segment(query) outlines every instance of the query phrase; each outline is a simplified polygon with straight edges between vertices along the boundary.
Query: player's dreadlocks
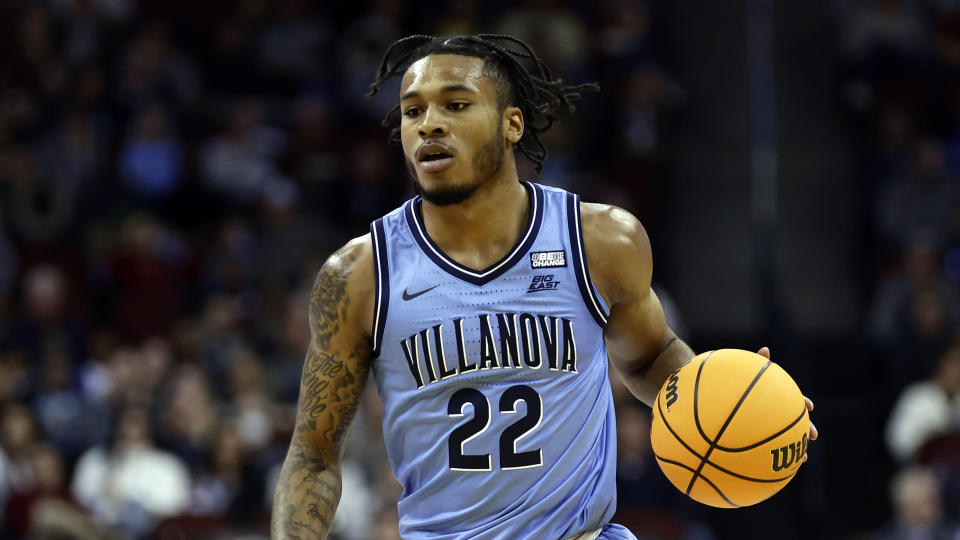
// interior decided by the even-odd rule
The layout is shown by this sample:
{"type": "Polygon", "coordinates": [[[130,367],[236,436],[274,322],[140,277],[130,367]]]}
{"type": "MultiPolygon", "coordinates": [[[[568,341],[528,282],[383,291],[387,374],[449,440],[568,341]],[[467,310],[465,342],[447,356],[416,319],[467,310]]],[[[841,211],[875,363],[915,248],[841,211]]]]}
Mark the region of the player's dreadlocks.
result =
{"type": "MultiPolygon", "coordinates": [[[[485,71],[497,84],[498,105],[501,110],[510,105],[521,108],[526,125],[523,137],[517,145],[522,153],[535,164],[536,171],[540,172],[548,153],[538,135],[548,130],[557,119],[556,112],[561,109],[571,113],[575,110],[574,104],[585,90],[599,91],[599,86],[592,83],[566,86],[561,79],[554,79],[545,63],[523,41],[506,35],[488,34],[445,37],[415,35],[397,40],[387,48],[377,72],[376,79],[370,86],[368,97],[374,95],[391,77],[403,75],[410,65],[420,59],[433,54],[450,54],[483,58],[485,71]],[[531,70],[524,66],[523,61],[530,65],[531,70]]],[[[392,116],[399,110],[399,104],[390,109],[383,121],[384,126],[392,125],[392,116]]],[[[390,135],[391,142],[399,140],[399,127],[394,127],[390,135]]]]}

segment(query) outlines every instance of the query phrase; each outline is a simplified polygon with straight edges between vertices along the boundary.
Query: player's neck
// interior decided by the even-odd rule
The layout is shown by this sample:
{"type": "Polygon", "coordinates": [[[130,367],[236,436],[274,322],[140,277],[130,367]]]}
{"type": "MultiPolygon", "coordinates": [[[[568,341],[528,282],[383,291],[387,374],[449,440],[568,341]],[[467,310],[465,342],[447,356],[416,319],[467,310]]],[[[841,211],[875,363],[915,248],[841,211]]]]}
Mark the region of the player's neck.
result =
{"type": "Polygon", "coordinates": [[[425,201],[422,205],[422,212],[427,234],[447,256],[473,269],[483,269],[501,259],[520,239],[529,221],[530,203],[527,191],[519,182],[515,173],[511,175],[499,175],[478,188],[467,200],[459,204],[446,206],[437,206],[425,201]]]}

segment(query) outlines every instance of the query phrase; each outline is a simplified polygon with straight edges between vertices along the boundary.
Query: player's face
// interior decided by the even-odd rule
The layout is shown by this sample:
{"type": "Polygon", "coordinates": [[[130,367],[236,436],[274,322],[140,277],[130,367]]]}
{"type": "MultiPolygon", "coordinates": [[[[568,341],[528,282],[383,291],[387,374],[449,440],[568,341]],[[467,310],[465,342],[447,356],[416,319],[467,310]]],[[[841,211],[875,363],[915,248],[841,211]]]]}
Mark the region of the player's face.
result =
{"type": "Polygon", "coordinates": [[[457,55],[430,55],[412,64],[403,77],[401,84],[401,139],[408,168],[426,200],[439,205],[456,204],[465,200],[483,183],[496,175],[502,168],[507,142],[504,136],[502,111],[498,109],[496,87],[483,72],[483,59],[457,55]]]}

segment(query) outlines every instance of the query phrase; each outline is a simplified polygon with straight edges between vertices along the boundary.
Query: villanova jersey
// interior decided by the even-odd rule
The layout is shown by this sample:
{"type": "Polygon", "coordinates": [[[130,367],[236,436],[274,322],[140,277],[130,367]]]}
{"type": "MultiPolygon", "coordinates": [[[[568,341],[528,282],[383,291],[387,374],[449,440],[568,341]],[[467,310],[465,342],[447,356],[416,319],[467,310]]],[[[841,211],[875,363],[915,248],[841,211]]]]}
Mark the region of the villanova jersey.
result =
{"type": "Polygon", "coordinates": [[[523,182],[530,199],[530,219],[522,238],[504,258],[484,270],[469,269],[446,256],[426,234],[417,197],[371,225],[377,280],[372,369],[384,407],[383,428],[390,463],[404,491],[398,504],[400,533],[406,539],[562,539],[602,527],[615,511],[616,432],[603,329],[609,311],[590,281],[583,247],[578,197],[559,189],[523,182]]]}

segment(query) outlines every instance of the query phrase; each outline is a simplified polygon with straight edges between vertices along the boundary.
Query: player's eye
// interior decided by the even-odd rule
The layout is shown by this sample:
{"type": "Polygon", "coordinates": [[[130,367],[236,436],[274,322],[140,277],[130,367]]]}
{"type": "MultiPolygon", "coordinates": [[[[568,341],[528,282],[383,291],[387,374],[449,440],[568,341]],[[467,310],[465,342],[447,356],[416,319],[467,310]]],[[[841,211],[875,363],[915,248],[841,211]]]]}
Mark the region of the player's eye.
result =
{"type": "Polygon", "coordinates": [[[454,112],[458,112],[463,110],[467,108],[470,104],[465,102],[452,102],[448,105],[448,109],[454,112]]]}
{"type": "Polygon", "coordinates": [[[403,110],[403,115],[412,118],[417,116],[420,112],[420,108],[418,107],[409,107],[409,108],[403,110]]]}

